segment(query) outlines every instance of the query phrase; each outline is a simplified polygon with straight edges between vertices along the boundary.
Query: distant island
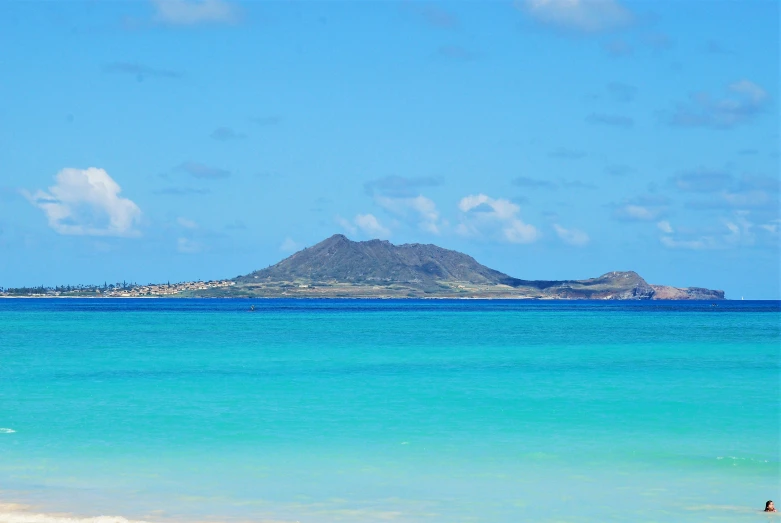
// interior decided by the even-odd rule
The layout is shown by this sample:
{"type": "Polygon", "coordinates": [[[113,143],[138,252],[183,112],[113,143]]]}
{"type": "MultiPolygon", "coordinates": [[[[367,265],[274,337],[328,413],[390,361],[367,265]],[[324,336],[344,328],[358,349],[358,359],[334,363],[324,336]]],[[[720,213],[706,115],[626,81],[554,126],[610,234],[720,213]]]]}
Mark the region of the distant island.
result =
{"type": "Polygon", "coordinates": [[[695,287],[681,288],[650,284],[633,271],[615,271],[587,280],[522,280],[484,266],[466,254],[429,244],[410,244],[396,245],[384,240],[352,241],[343,235],[337,234],[311,247],[303,249],[274,265],[230,280],[141,285],[133,284],[94,286],[18,289],[0,289],[0,296],[20,296],[183,297],[318,298],[454,298],[644,300],[725,300],[724,291],[695,287]]]}

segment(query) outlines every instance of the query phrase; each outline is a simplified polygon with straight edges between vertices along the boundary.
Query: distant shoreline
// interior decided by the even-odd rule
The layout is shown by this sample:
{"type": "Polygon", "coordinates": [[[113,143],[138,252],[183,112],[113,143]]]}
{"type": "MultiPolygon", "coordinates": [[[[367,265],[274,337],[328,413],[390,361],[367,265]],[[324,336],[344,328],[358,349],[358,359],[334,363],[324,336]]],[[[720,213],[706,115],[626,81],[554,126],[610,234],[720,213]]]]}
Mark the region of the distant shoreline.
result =
{"type": "Polygon", "coordinates": [[[419,296],[412,297],[402,296],[251,296],[162,296],[84,296],[0,296],[0,299],[84,299],[93,300],[116,299],[144,299],[209,300],[299,300],[431,300],[455,300],[462,301],[467,300],[504,301],[559,301],[578,302],[587,301],[610,302],[712,302],[739,301],[781,301],[772,299],[746,300],[737,300],[725,298],[714,300],[702,299],[698,300],[686,299],[618,299],[608,298],[602,299],[580,298],[542,297],[512,296],[477,297],[419,296]]]}

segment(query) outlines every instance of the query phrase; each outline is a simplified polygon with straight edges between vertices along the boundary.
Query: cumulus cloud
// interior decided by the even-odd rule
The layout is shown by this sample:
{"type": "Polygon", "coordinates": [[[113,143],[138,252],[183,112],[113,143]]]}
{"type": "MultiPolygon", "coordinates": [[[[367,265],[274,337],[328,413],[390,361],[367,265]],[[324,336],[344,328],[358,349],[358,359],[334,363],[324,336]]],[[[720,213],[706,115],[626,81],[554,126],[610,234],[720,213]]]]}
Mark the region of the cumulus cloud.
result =
{"type": "Polygon", "coordinates": [[[406,219],[410,218],[415,221],[420,229],[435,234],[440,234],[440,215],[435,204],[432,200],[421,195],[415,197],[405,198],[391,198],[383,196],[376,197],[375,200],[379,205],[388,211],[396,215],[406,219]]]}
{"type": "Polygon", "coordinates": [[[557,224],[553,224],[553,227],[556,233],[561,240],[570,245],[577,246],[584,246],[588,244],[590,240],[588,234],[583,231],[576,229],[567,229],[557,224]]]}
{"type": "Polygon", "coordinates": [[[706,93],[698,93],[691,96],[688,102],[678,104],[669,121],[671,125],[686,127],[708,127],[718,129],[726,129],[750,122],[765,109],[769,101],[769,96],[763,88],[749,80],[742,80],[729,85],[726,94],[719,98],[714,98],[706,93]]]}
{"type": "Polygon", "coordinates": [[[461,199],[458,206],[462,214],[456,232],[465,236],[495,236],[512,243],[531,243],[537,241],[541,236],[539,230],[533,226],[522,221],[520,217],[520,207],[508,200],[500,198],[495,199],[483,194],[465,196],[461,199]]]}
{"type": "Polygon", "coordinates": [[[674,231],[669,221],[661,221],[657,223],[657,228],[663,232],[668,234],[672,234],[674,231]]]}
{"type": "Polygon", "coordinates": [[[441,233],[441,227],[446,224],[440,219],[440,215],[436,205],[432,200],[420,194],[419,189],[426,187],[434,187],[443,184],[442,179],[437,177],[416,177],[389,176],[370,181],[364,184],[364,189],[367,194],[373,197],[377,204],[390,213],[407,221],[415,224],[422,230],[436,234],[441,233]]]}
{"type": "Polygon", "coordinates": [[[344,229],[351,234],[361,233],[372,238],[386,238],[390,236],[391,232],[388,228],[384,227],[374,215],[370,214],[357,214],[352,221],[339,216],[336,217],[337,223],[344,229]]]}
{"type": "Polygon", "coordinates": [[[120,196],[121,188],[105,170],[92,167],[87,169],[67,168],[60,171],[55,178],[56,183],[45,191],[39,190],[34,193],[24,192],[27,199],[45,213],[50,227],[60,234],[69,235],[110,236],[126,237],[141,235],[135,227],[140,223],[141,209],[131,200],[120,196]]]}
{"type": "Polygon", "coordinates": [[[515,3],[519,8],[533,18],[545,24],[568,30],[585,33],[592,33],[624,27],[632,23],[633,17],[631,12],[615,0],[525,0],[515,3]]]}
{"type": "Polygon", "coordinates": [[[181,26],[192,26],[219,23],[232,23],[238,20],[239,14],[237,7],[231,3],[224,0],[151,0],[155,10],[155,21],[166,24],[181,26]]]}
{"type": "Polygon", "coordinates": [[[370,214],[357,214],[354,221],[359,230],[368,235],[379,237],[386,237],[390,235],[390,230],[384,227],[374,215],[370,214]]]}

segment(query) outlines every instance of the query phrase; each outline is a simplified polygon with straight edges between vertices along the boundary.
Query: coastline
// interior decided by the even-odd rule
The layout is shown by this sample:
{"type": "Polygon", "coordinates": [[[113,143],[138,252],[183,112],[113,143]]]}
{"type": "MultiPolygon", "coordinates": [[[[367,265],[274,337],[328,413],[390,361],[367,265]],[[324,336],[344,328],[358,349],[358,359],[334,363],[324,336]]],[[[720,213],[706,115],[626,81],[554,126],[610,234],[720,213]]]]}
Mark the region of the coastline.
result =
{"type": "Polygon", "coordinates": [[[121,516],[81,516],[71,513],[44,513],[32,510],[34,508],[28,504],[0,502],[0,523],[153,523],[145,520],[131,520],[121,516]]]}
{"type": "Polygon", "coordinates": [[[513,296],[331,296],[327,295],[319,296],[297,296],[293,295],[285,296],[182,296],[169,295],[165,296],[29,296],[0,296],[0,299],[85,299],[92,300],[115,299],[166,299],[189,300],[197,299],[224,300],[238,299],[245,300],[403,300],[407,301],[424,300],[454,300],[517,301],[556,301],[579,302],[589,301],[608,302],[649,302],[653,301],[668,302],[693,302],[697,301],[706,302],[753,301],[780,301],[771,299],[765,300],[736,300],[727,298],[713,299],[669,299],[665,298],[657,299],[621,299],[609,297],[605,298],[581,298],[513,296]]]}
{"type": "MultiPolygon", "coordinates": [[[[151,518],[145,516],[141,519],[129,519],[123,516],[111,515],[81,515],[70,512],[66,513],[62,512],[49,513],[32,510],[30,505],[0,502],[0,523],[225,523],[229,521],[224,518],[216,519],[194,519],[190,517],[163,517],[155,516],[151,518]]],[[[731,515],[743,521],[745,517],[758,517],[777,518],[781,517],[781,512],[765,512],[754,507],[731,505],[694,505],[681,508],[687,514],[708,512],[722,521],[720,516],[731,515]]],[[[301,523],[299,519],[294,520],[288,519],[283,520],[277,519],[247,520],[230,518],[231,523],[301,523]]]]}

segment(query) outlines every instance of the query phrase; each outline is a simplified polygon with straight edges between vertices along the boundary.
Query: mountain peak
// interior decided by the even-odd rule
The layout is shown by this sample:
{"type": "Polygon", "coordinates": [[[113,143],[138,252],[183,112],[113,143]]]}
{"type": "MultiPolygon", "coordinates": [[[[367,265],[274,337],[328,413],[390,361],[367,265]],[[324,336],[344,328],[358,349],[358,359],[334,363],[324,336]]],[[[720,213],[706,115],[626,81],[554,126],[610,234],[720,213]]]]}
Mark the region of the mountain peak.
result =
{"type": "Polygon", "coordinates": [[[551,281],[521,280],[482,265],[466,254],[429,244],[407,244],[395,245],[386,240],[353,241],[342,234],[335,234],[315,245],[299,251],[270,267],[236,278],[237,287],[252,295],[311,296],[342,296],[361,297],[384,296],[413,297],[426,296],[449,297],[485,297],[571,299],[723,299],[724,292],[697,288],[682,289],[649,284],[635,271],[612,271],[592,279],[551,281]]]}
{"type": "Polygon", "coordinates": [[[394,245],[387,240],[352,241],[342,234],[335,234],[320,243],[298,252],[270,267],[236,279],[242,283],[277,282],[282,281],[308,283],[331,281],[366,284],[414,283],[427,288],[437,286],[437,282],[450,281],[495,285],[512,280],[509,276],[479,264],[470,256],[433,245],[413,244],[394,245]]]}

